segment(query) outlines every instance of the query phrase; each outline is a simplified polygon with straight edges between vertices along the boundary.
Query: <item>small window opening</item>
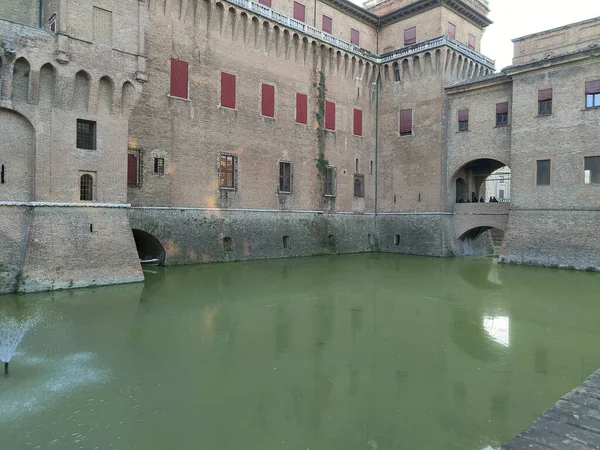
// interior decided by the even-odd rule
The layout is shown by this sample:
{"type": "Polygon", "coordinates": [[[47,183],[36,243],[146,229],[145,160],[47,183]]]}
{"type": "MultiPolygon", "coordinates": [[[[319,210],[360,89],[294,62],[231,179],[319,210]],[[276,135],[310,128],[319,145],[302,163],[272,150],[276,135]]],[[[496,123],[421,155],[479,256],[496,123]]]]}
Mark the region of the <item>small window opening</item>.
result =
{"type": "Polygon", "coordinates": [[[468,130],[469,126],[469,111],[470,110],[467,109],[463,110],[459,110],[458,113],[458,128],[459,132],[469,131],[468,130]]]}
{"type": "Polygon", "coordinates": [[[396,204],[397,198],[395,194],[393,197],[393,203],[396,204]]]}
{"type": "Polygon", "coordinates": [[[363,176],[361,175],[356,175],[354,178],[354,197],[360,198],[364,198],[364,189],[363,176]]]}
{"type": "Polygon", "coordinates": [[[288,236],[283,236],[283,247],[284,249],[288,249],[291,248],[290,245],[290,237],[288,236]]]}
{"type": "Polygon", "coordinates": [[[91,234],[92,232],[93,234],[93,224],[90,223],[89,226],[91,234]]]}
{"type": "Polygon", "coordinates": [[[53,13],[48,20],[49,28],[50,32],[55,33],[56,33],[57,29],[56,28],[56,21],[57,17],[56,13],[53,13]]]}
{"type": "Polygon", "coordinates": [[[328,239],[329,244],[333,246],[337,244],[336,243],[335,236],[334,235],[330,235],[329,234],[328,239]]]}
{"type": "Polygon", "coordinates": [[[235,157],[232,155],[220,154],[220,188],[233,189],[235,188],[235,157]]]}
{"type": "Polygon", "coordinates": [[[279,192],[287,193],[291,193],[291,163],[287,162],[279,162],[279,192]]]}
{"type": "Polygon", "coordinates": [[[325,169],[324,186],[324,195],[329,196],[333,196],[335,193],[335,169],[332,167],[328,167],[325,169]]]}
{"type": "Polygon", "coordinates": [[[373,243],[372,234],[368,234],[367,239],[368,237],[368,245],[373,245],[373,243]]]}
{"type": "Polygon", "coordinates": [[[6,165],[2,164],[0,172],[0,184],[4,184],[5,182],[5,166],[6,165]]]}
{"type": "Polygon", "coordinates": [[[394,245],[399,245],[400,243],[400,235],[398,234],[396,234],[394,238],[394,245]]]}
{"type": "Polygon", "coordinates": [[[538,116],[548,116],[552,114],[552,106],[553,88],[538,90],[538,116]]]}
{"type": "Polygon", "coordinates": [[[359,161],[358,157],[355,161],[355,172],[358,173],[359,171],[359,161]]]}
{"type": "Polygon", "coordinates": [[[505,103],[500,103],[496,105],[496,126],[499,127],[504,127],[508,125],[508,102],[503,102],[505,103]]]}
{"type": "Polygon", "coordinates": [[[538,186],[543,185],[550,185],[550,171],[551,163],[549,159],[547,160],[537,160],[536,165],[536,183],[538,186]]]}
{"type": "Polygon", "coordinates": [[[357,90],[357,98],[360,98],[360,87],[358,87],[357,90]]]}
{"type": "Polygon", "coordinates": [[[231,252],[232,250],[232,238],[230,237],[224,237],[223,240],[223,247],[225,252],[231,252]]]}
{"type": "Polygon", "coordinates": [[[160,176],[164,175],[164,158],[154,158],[154,174],[160,175],[160,176]]]}
{"type": "Polygon", "coordinates": [[[370,174],[373,174],[373,161],[370,161],[370,174]]]}

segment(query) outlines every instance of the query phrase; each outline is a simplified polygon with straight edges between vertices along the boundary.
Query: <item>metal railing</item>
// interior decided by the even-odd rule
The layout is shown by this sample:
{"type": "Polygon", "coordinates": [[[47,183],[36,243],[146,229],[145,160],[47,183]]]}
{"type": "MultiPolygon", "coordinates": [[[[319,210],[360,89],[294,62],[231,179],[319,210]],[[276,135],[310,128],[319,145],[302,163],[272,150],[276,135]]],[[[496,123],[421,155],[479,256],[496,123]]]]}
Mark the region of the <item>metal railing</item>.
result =
{"type": "Polygon", "coordinates": [[[378,57],[358,46],[289,17],[259,3],[249,0],[226,0],[231,3],[235,4],[280,24],[296,30],[347,51],[378,64],[384,63],[407,56],[411,54],[417,53],[446,45],[447,46],[466,55],[472,59],[492,69],[495,67],[495,62],[462,44],[446,36],[442,36],[431,40],[406,47],[393,52],[383,57],[378,57]]]}

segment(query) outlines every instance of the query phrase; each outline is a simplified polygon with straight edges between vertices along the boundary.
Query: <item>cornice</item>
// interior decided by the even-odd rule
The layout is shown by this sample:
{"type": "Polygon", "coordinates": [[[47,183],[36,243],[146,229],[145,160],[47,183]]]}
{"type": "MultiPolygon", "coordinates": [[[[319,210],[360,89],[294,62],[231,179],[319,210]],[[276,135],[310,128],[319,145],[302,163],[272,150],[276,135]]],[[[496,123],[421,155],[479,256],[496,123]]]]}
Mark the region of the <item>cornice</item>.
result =
{"type": "Polygon", "coordinates": [[[524,73],[539,70],[544,70],[550,67],[562,65],[586,59],[600,57],[600,44],[595,44],[586,48],[572,51],[550,57],[544,59],[536,60],[517,65],[507,67],[501,70],[503,72],[510,76],[518,75],[524,73]]]}

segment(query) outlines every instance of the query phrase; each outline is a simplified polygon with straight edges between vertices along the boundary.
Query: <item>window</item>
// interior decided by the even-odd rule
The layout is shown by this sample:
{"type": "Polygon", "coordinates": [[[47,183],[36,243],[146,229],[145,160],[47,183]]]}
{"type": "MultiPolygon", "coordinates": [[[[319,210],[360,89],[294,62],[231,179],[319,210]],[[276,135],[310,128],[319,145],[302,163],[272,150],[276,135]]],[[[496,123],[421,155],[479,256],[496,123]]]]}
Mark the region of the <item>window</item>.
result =
{"type": "Polygon", "coordinates": [[[586,104],[586,108],[593,108],[600,107],[600,80],[593,81],[589,81],[585,83],[586,104]]]}
{"type": "Polygon", "coordinates": [[[398,234],[396,234],[394,238],[394,245],[400,245],[400,235],[398,234]]]}
{"type": "Polygon", "coordinates": [[[370,164],[370,174],[373,174],[373,162],[371,159],[370,164]]]}
{"type": "Polygon", "coordinates": [[[322,30],[327,33],[331,34],[332,32],[332,18],[329,17],[325,15],[323,15],[322,18],[322,30]]]}
{"type": "Polygon", "coordinates": [[[469,34],[468,41],[468,47],[472,49],[475,49],[476,47],[476,40],[475,36],[469,34]]]}
{"type": "Polygon", "coordinates": [[[357,136],[362,136],[362,110],[356,109],[355,107],[354,111],[353,122],[353,134],[357,136]]]}
{"type": "Polygon", "coordinates": [[[538,186],[543,185],[550,185],[550,160],[549,159],[545,160],[537,160],[537,166],[536,183],[538,186]]]}
{"type": "Polygon", "coordinates": [[[400,136],[408,135],[412,135],[412,109],[405,109],[400,111],[400,136]]]}
{"type": "Polygon", "coordinates": [[[326,100],[325,109],[325,126],[326,130],[335,130],[335,103],[327,101],[326,100]]]}
{"type": "Polygon", "coordinates": [[[93,201],[93,179],[92,175],[88,174],[83,174],[80,178],[80,201],[93,201]]]}
{"type": "Polygon", "coordinates": [[[364,176],[362,175],[355,175],[354,178],[354,197],[360,198],[364,198],[364,176]]]}
{"type": "Polygon", "coordinates": [[[153,168],[154,173],[161,176],[164,175],[164,158],[154,158],[154,170],[153,168]]]}
{"type": "Polygon", "coordinates": [[[406,46],[411,45],[416,43],[416,27],[413,27],[408,29],[404,30],[404,45],[406,46]]]}
{"type": "Polygon", "coordinates": [[[171,73],[170,96],[188,99],[188,64],[187,62],[174,59],[171,59],[171,73]]]}
{"type": "Polygon", "coordinates": [[[458,118],[459,132],[468,131],[469,111],[468,109],[458,110],[458,118]]]}
{"type": "Polygon", "coordinates": [[[236,158],[234,155],[226,154],[220,154],[220,166],[219,187],[223,189],[235,189],[235,182],[236,158]]]}
{"type": "Polygon", "coordinates": [[[538,116],[548,116],[552,114],[552,88],[548,89],[538,90],[538,116]]]}
{"type": "Polygon", "coordinates": [[[584,157],[584,184],[600,184],[600,156],[594,156],[590,157],[584,157]]]}
{"type": "Polygon", "coordinates": [[[223,247],[225,252],[231,252],[233,249],[232,242],[232,238],[230,237],[224,237],[223,240],[223,247]]]}
{"type": "Polygon", "coordinates": [[[127,180],[127,186],[138,186],[139,182],[138,170],[138,165],[139,161],[136,155],[129,153],[128,156],[127,180]]]}
{"type": "Polygon", "coordinates": [[[236,105],[236,76],[234,75],[222,72],[221,75],[221,106],[227,108],[235,109],[236,105]]]}
{"type": "Polygon", "coordinates": [[[56,13],[53,13],[48,20],[48,28],[52,33],[56,33],[57,29],[57,17],[56,13]]]}
{"type": "Polygon", "coordinates": [[[324,187],[324,196],[335,196],[335,168],[331,167],[327,167],[325,170],[324,187]]]}
{"type": "Polygon", "coordinates": [[[355,173],[358,173],[359,171],[359,160],[360,159],[356,158],[355,163],[355,173]]]}
{"type": "Polygon", "coordinates": [[[96,122],[92,121],[77,119],[77,140],[76,144],[78,149],[96,150],[96,122]]]}
{"type": "Polygon", "coordinates": [[[288,236],[283,236],[283,247],[284,249],[288,249],[291,248],[290,241],[290,237],[288,236]]]}
{"type": "Polygon", "coordinates": [[[4,184],[5,182],[5,165],[3,164],[1,165],[0,174],[0,184],[4,184]]]}
{"type": "Polygon", "coordinates": [[[270,8],[271,6],[271,0],[258,0],[259,4],[270,8]]]}
{"type": "Polygon", "coordinates": [[[287,162],[279,162],[279,192],[286,193],[291,193],[291,163],[287,162]]]}
{"type": "Polygon", "coordinates": [[[508,102],[502,102],[504,103],[500,103],[496,104],[496,126],[499,127],[503,127],[507,126],[508,122],[508,102]]]}
{"type": "Polygon", "coordinates": [[[301,22],[305,22],[305,7],[304,5],[294,1],[293,12],[293,18],[298,21],[301,22]]]}
{"type": "Polygon", "coordinates": [[[358,46],[360,45],[359,42],[360,35],[358,30],[351,28],[351,44],[358,46]]]}
{"type": "Polygon", "coordinates": [[[307,124],[307,94],[296,93],[296,123],[307,124]]]}
{"type": "Polygon", "coordinates": [[[455,25],[449,22],[448,23],[448,36],[453,39],[455,38],[456,30],[456,29],[455,25]]]}
{"type": "Polygon", "coordinates": [[[262,103],[261,107],[263,116],[274,117],[275,99],[275,90],[274,86],[266,84],[262,84],[262,103]]]}

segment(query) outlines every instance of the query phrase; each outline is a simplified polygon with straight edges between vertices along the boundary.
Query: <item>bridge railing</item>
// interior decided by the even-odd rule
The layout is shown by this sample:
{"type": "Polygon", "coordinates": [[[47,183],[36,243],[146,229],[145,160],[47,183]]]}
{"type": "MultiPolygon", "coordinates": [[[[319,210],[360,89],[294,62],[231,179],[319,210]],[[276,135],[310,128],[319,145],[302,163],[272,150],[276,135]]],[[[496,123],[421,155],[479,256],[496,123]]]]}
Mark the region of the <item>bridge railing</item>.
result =
{"type": "Polygon", "coordinates": [[[455,203],[455,207],[454,210],[455,214],[467,214],[484,215],[489,214],[493,215],[504,214],[508,214],[510,209],[510,202],[494,202],[490,203],[488,202],[486,203],[455,203]]]}

